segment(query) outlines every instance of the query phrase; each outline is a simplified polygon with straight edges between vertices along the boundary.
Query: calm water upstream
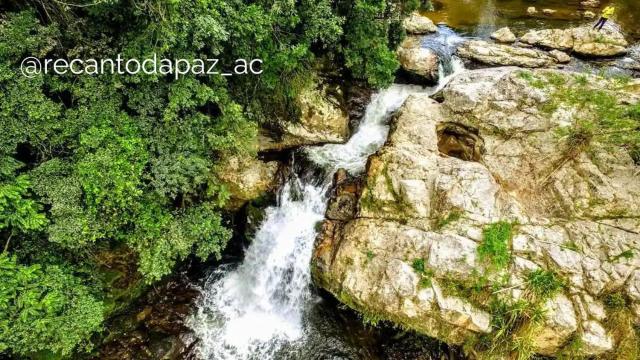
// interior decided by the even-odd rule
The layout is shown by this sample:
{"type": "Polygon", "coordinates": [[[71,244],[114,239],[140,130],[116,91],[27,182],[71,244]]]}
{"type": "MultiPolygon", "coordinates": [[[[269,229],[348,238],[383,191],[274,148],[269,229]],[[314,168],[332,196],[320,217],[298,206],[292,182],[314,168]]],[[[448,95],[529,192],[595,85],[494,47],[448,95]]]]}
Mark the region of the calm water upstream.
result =
{"type": "MultiPolygon", "coordinates": [[[[585,9],[580,7],[581,0],[443,0],[432,0],[434,11],[424,12],[435,22],[445,22],[448,26],[475,36],[487,36],[496,29],[505,26],[511,27],[517,35],[529,29],[536,29],[554,27],[563,28],[597,21],[583,18],[582,14],[585,9]],[[538,15],[532,17],[526,13],[529,6],[535,6],[538,10],[538,15]],[[543,15],[541,10],[546,8],[558,11],[552,16],[543,15]]],[[[608,4],[614,5],[617,10],[613,20],[632,38],[640,41],[640,0],[602,0],[600,8],[592,9],[587,9],[599,15],[602,8],[608,4]]]]}

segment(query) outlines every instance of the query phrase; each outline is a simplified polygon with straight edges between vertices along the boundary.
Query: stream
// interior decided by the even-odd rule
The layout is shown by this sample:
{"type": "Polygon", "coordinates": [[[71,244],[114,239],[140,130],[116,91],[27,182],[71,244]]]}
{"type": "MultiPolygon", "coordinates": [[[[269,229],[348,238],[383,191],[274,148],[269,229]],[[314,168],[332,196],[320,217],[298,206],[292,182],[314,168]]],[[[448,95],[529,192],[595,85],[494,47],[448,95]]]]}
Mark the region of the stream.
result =
{"type": "Polygon", "coordinates": [[[244,260],[239,264],[223,266],[212,273],[203,285],[196,313],[188,322],[199,340],[197,350],[198,357],[204,359],[331,359],[371,358],[364,354],[358,355],[360,348],[351,349],[346,338],[339,336],[348,332],[332,329],[329,323],[317,318],[317,314],[323,312],[324,301],[311,288],[310,262],[318,223],[323,221],[333,174],[342,167],[354,176],[364,172],[367,158],[383,145],[387,137],[389,118],[411,94],[422,92],[434,93],[447,83],[451,76],[463,70],[462,62],[451,56],[450,48],[460,39],[452,32],[444,31],[428,41],[439,52],[449,54],[440,69],[440,79],[437,86],[428,88],[412,85],[395,84],[373,96],[359,127],[347,143],[303,148],[299,155],[308,159],[312,165],[301,169],[293,164],[294,171],[280,191],[278,204],[266,209],[265,219],[245,253],[244,260]],[[322,175],[314,176],[319,170],[322,175]]]}

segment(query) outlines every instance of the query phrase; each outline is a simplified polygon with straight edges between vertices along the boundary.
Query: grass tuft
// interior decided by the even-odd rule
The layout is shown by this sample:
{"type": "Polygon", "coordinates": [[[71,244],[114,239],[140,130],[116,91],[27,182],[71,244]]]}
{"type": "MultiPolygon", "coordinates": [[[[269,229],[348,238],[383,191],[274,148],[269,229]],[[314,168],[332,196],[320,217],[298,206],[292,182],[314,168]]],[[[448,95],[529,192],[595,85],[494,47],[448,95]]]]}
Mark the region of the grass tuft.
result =
{"type": "Polygon", "coordinates": [[[500,270],[507,267],[511,260],[510,243],[513,236],[513,226],[511,223],[503,222],[499,222],[491,225],[484,229],[482,242],[477,249],[478,254],[481,260],[491,265],[492,270],[500,270]]]}
{"type": "Polygon", "coordinates": [[[529,289],[535,296],[539,300],[545,300],[550,298],[557,293],[564,287],[564,283],[556,273],[540,269],[529,273],[527,276],[527,281],[529,289]]]}

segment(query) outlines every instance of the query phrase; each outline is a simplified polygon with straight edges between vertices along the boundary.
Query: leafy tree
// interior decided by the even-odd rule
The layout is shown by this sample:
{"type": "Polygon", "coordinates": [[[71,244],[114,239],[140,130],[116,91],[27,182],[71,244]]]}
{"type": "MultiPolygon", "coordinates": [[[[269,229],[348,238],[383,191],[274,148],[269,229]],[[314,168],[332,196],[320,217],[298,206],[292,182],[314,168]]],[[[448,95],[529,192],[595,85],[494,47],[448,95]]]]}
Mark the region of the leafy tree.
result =
{"type": "Polygon", "coordinates": [[[45,266],[35,265],[27,266],[17,263],[15,258],[2,254],[0,258],[0,314],[0,352],[10,349],[13,354],[26,355],[44,351],[59,355],[67,355],[79,347],[89,348],[88,336],[100,329],[103,318],[102,303],[92,295],[89,287],[59,266],[45,266]]]}

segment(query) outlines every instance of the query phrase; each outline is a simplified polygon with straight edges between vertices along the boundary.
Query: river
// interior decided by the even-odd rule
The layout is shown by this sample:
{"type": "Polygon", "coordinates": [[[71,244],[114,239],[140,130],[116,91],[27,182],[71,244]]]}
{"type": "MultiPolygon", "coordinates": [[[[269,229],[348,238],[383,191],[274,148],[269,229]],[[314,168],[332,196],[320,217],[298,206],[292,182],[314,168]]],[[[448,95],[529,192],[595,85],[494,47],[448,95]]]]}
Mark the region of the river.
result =
{"type": "Polygon", "coordinates": [[[581,0],[432,0],[434,11],[423,12],[436,23],[443,22],[455,29],[471,36],[487,37],[492,32],[501,27],[508,26],[517,34],[521,34],[530,29],[555,28],[563,28],[580,25],[590,21],[594,22],[598,19],[591,20],[583,18],[583,12],[587,10],[592,11],[598,16],[602,7],[609,4],[616,7],[616,12],[612,20],[626,33],[632,38],[636,40],[640,39],[640,0],[603,0],[601,8],[584,8],[580,6],[581,0]],[[535,6],[539,13],[533,16],[526,13],[529,6],[535,6]],[[557,10],[553,15],[544,15],[541,10],[548,9],[557,10]]]}

